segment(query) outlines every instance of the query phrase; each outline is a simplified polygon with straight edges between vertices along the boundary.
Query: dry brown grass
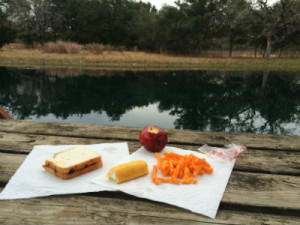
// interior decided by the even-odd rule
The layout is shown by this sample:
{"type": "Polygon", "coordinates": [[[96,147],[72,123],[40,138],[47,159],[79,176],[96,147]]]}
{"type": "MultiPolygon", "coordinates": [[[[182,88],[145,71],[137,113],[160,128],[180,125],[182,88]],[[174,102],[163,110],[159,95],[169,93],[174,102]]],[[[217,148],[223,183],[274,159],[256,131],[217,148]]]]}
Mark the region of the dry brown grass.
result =
{"type": "Polygon", "coordinates": [[[101,68],[124,69],[129,68],[142,69],[205,69],[228,70],[300,70],[300,58],[289,58],[283,59],[275,58],[268,60],[261,58],[219,58],[195,57],[173,56],[160,54],[156,54],[137,51],[138,52],[128,51],[103,51],[102,54],[91,54],[85,51],[75,54],[65,54],[53,53],[49,54],[37,49],[2,49],[0,52],[0,65],[11,66],[53,67],[65,67],[88,68],[101,68]]]}
{"type": "Polygon", "coordinates": [[[84,51],[88,52],[92,54],[103,54],[104,50],[105,51],[109,52],[115,50],[115,47],[114,47],[110,45],[106,45],[95,43],[92,43],[84,45],[83,46],[84,51]]]}
{"type": "Polygon", "coordinates": [[[45,43],[42,47],[42,50],[46,52],[47,53],[58,53],[73,54],[77,54],[81,52],[82,50],[82,46],[76,43],[70,42],[57,41],[55,42],[49,42],[45,43]]]}
{"type": "Polygon", "coordinates": [[[93,54],[101,54],[106,50],[104,45],[100,44],[90,43],[92,44],[87,44],[84,46],[84,50],[93,54]]]}
{"type": "Polygon", "coordinates": [[[8,50],[17,49],[24,49],[26,48],[25,44],[19,43],[8,43],[10,44],[6,44],[1,48],[4,49],[8,50]]]}
{"type": "Polygon", "coordinates": [[[107,52],[119,50],[123,51],[125,48],[121,46],[104,45],[102,44],[96,43],[92,43],[84,45],[81,45],[77,43],[71,42],[67,42],[59,40],[60,41],[52,42],[48,42],[42,45],[34,43],[30,47],[34,49],[42,50],[47,53],[54,53],[69,54],[88,53],[95,54],[100,55],[98,54],[103,54],[103,52],[107,51],[107,52]]]}
{"type": "MultiPolygon", "coordinates": [[[[217,58],[228,58],[229,56],[229,52],[227,51],[214,50],[216,51],[209,50],[211,51],[203,51],[200,53],[200,57],[217,58]]],[[[255,54],[254,51],[233,51],[232,53],[232,57],[236,57],[241,58],[239,57],[246,58],[255,58],[255,54]]],[[[257,58],[261,58],[263,57],[263,53],[258,51],[256,56],[257,58]]]]}
{"type": "MultiPolygon", "coordinates": [[[[119,46],[105,45],[97,43],[93,43],[82,45],[72,42],[67,42],[59,40],[55,42],[48,42],[42,45],[42,44],[35,42],[29,46],[19,43],[15,43],[7,44],[2,48],[6,50],[20,49],[33,49],[42,50],[47,53],[75,54],[82,54],[89,53],[98,55],[107,52],[119,52],[123,53],[125,50],[125,46],[119,46]]],[[[229,58],[229,52],[221,50],[209,50],[207,51],[201,51],[198,56],[198,58],[229,58]]],[[[253,51],[232,51],[232,58],[264,58],[264,52],[260,51],[255,52],[253,51]]],[[[281,54],[278,52],[273,52],[271,57],[276,58],[276,57],[289,58],[300,58],[300,51],[285,51],[281,54]]],[[[141,53],[135,45],[130,51],[136,53],[141,53]]],[[[154,54],[157,55],[162,55],[164,56],[169,55],[163,51],[160,51],[160,54],[154,54]]],[[[193,57],[188,57],[184,56],[184,58],[195,58],[193,57]]],[[[181,57],[179,56],[171,56],[174,57],[181,57]]]]}
{"type": "MultiPolygon", "coordinates": [[[[232,57],[235,58],[263,58],[264,56],[264,52],[262,51],[258,51],[255,57],[255,52],[253,51],[233,51],[232,53],[232,57]]],[[[229,52],[227,51],[202,51],[199,56],[201,57],[210,58],[228,58],[229,56],[229,52]]],[[[300,52],[298,51],[283,51],[280,56],[280,52],[276,51],[277,52],[273,52],[271,56],[273,58],[279,58],[277,57],[286,58],[300,58],[300,52]]]]}

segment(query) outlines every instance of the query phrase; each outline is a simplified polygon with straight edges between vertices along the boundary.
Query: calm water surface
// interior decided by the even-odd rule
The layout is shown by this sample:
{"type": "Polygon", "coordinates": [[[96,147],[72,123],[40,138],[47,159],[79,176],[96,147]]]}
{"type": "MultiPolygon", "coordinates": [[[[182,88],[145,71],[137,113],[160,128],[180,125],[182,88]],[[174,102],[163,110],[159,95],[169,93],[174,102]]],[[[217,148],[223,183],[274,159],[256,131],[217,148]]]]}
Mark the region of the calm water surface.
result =
{"type": "Polygon", "coordinates": [[[255,72],[189,71],[129,72],[107,72],[101,71],[85,72],[65,70],[46,70],[20,69],[0,67],[0,104],[16,119],[22,119],[38,121],[53,121],[77,123],[142,127],[151,124],[157,125],[163,128],[189,129],[207,131],[222,131],[275,134],[300,135],[300,72],[255,72]]]}

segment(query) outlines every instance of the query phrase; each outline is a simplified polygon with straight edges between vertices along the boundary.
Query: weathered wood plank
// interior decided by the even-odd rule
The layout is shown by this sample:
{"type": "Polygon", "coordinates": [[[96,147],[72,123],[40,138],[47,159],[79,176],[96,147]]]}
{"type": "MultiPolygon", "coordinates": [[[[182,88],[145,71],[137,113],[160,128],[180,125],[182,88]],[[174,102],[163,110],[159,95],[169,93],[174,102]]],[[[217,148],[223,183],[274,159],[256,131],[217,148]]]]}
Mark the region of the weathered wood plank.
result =
{"type": "MultiPolygon", "coordinates": [[[[278,150],[300,150],[300,136],[269,135],[261,135],[237,133],[215,132],[205,132],[186,130],[165,129],[168,133],[169,143],[174,144],[184,144],[201,145],[205,144],[222,146],[222,145],[234,142],[242,143],[244,145],[249,148],[269,149],[278,150]]],[[[20,121],[21,120],[0,120],[0,131],[4,131],[34,134],[44,134],[64,136],[77,137],[104,138],[118,140],[137,140],[140,132],[142,128],[130,127],[104,126],[99,125],[77,124],[58,123],[48,122],[20,121]]]]}
{"type": "Polygon", "coordinates": [[[25,159],[26,156],[24,155],[14,154],[10,154],[0,153],[0,183],[7,183],[9,180],[21,165],[25,159]]]}
{"type": "MultiPolygon", "coordinates": [[[[256,173],[252,171],[287,174],[299,174],[299,137],[284,136],[235,134],[229,133],[182,131],[178,130],[167,130],[170,140],[170,145],[187,149],[195,150],[204,143],[215,145],[221,145],[229,143],[230,138],[242,139],[248,141],[249,145],[243,143],[250,149],[241,155],[238,159],[222,200],[221,207],[215,220],[204,217],[173,206],[132,197],[124,198],[115,192],[106,197],[104,192],[87,195],[69,195],[10,201],[0,201],[0,224],[105,224],[109,223],[120,224],[199,224],[207,223],[214,224],[299,224],[299,216],[277,215],[269,213],[273,212],[291,210],[295,213],[300,210],[300,195],[299,191],[300,183],[300,176],[294,176],[256,173]],[[249,207],[249,211],[245,212],[239,209],[238,206],[249,207]],[[261,207],[262,212],[258,213],[255,207],[261,207]],[[272,143],[263,146],[264,141],[272,143]],[[224,209],[224,204],[232,207],[224,209]],[[284,138],[280,140],[274,140],[278,137],[284,138]],[[273,146],[282,142],[280,146],[273,146]]],[[[15,121],[11,123],[0,121],[0,144],[0,183],[6,183],[21,164],[34,145],[43,144],[93,144],[107,142],[127,141],[131,152],[139,148],[138,135],[141,129],[137,128],[112,127],[92,125],[76,124],[44,123],[25,121],[15,121]],[[16,154],[22,152],[26,154],[16,154]]]]}
{"type": "Polygon", "coordinates": [[[135,200],[93,196],[81,195],[66,195],[62,196],[54,196],[45,198],[41,198],[7,201],[0,201],[0,223],[3,224],[202,224],[206,223],[213,224],[299,224],[299,217],[284,215],[278,215],[266,213],[248,212],[229,210],[219,210],[216,219],[211,219],[198,214],[192,213],[183,209],[169,205],[150,201],[135,200]]]}
{"type": "Polygon", "coordinates": [[[300,191],[299,193],[300,185],[300,177],[292,176],[277,175],[265,174],[253,173],[241,172],[233,171],[229,180],[228,185],[225,192],[223,197],[222,202],[247,205],[252,206],[273,207],[277,207],[285,209],[291,209],[300,210],[300,191]]]}
{"type": "MultiPolygon", "coordinates": [[[[272,207],[287,209],[300,210],[299,200],[300,202],[300,194],[299,190],[300,186],[300,177],[279,175],[265,174],[234,171],[232,172],[229,182],[222,200],[223,203],[228,203],[253,206],[272,207]]],[[[15,172],[25,158],[26,156],[24,155],[0,153],[0,182],[7,183],[10,178],[15,172]]]]}
{"type": "MultiPolygon", "coordinates": [[[[254,171],[284,174],[300,174],[300,152],[296,151],[281,151],[277,150],[275,155],[273,150],[259,150],[249,149],[240,155],[235,165],[235,170],[254,171]]],[[[20,152],[29,153],[32,149],[34,145],[46,145],[50,143],[54,145],[75,144],[92,144],[110,142],[115,142],[114,140],[86,138],[62,137],[58,136],[29,134],[11,133],[0,132],[0,151],[2,150],[14,152],[20,152]]],[[[139,148],[140,148],[140,143],[136,141],[128,141],[130,152],[133,152],[139,148]]],[[[183,149],[196,150],[200,146],[190,145],[179,145],[173,144],[172,146],[183,148],[183,149]]]]}

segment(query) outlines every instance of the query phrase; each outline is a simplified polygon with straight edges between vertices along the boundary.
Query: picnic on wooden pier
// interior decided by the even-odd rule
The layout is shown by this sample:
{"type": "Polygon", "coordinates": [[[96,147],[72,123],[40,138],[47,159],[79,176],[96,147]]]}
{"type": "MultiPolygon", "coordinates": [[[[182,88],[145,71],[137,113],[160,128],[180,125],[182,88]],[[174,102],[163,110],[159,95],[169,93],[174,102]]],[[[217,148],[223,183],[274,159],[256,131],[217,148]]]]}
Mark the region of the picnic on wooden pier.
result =
{"type": "MultiPolygon", "coordinates": [[[[200,224],[204,223],[225,224],[299,224],[300,196],[299,188],[300,182],[299,174],[300,170],[300,136],[244,134],[246,133],[208,132],[185,130],[166,129],[169,140],[168,145],[184,149],[197,150],[201,145],[206,144],[213,146],[222,146],[229,143],[236,142],[242,143],[248,148],[237,159],[221,202],[216,218],[212,219],[175,206],[139,198],[120,192],[100,192],[81,194],[63,195],[26,199],[0,201],[0,220],[2,224],[113,224],[200,224]]],[[[0,173],[1,191],[3,189],[35,145],[48,145],[89,144],[127,142],[131,154],[141,147],[137,136],[142,129],[135,127],[124,127],[48,122],[37,122],[21,120],[2,120],[0,122],[0,173]]]]}

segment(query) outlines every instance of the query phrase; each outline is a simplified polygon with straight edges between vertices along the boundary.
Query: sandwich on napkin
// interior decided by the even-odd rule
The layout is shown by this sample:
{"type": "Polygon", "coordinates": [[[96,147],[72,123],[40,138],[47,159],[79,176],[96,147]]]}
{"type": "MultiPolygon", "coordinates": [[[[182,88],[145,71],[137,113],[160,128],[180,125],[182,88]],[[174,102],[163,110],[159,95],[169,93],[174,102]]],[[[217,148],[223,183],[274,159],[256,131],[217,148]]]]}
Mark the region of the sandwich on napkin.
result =
{"type": "Polygon", "coordinates": [[[55,153],[53,159],[49,159],[45,160],[45,165],[42,166],[46,171],[62,179],[70,179],[89,172],[97,169],[102,167],[102,158],[100,154],[87,148],[83,146],[77,146],[55,153]]]}

